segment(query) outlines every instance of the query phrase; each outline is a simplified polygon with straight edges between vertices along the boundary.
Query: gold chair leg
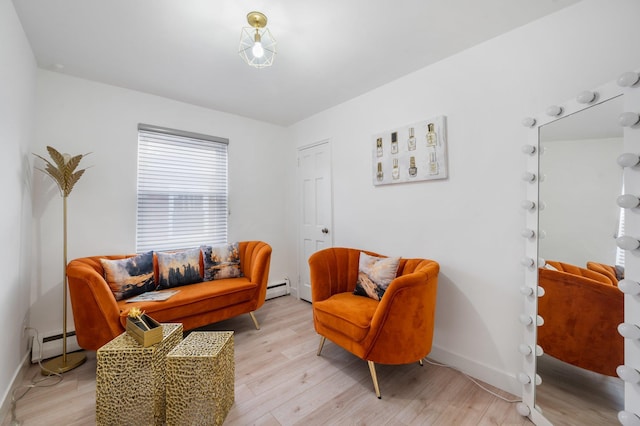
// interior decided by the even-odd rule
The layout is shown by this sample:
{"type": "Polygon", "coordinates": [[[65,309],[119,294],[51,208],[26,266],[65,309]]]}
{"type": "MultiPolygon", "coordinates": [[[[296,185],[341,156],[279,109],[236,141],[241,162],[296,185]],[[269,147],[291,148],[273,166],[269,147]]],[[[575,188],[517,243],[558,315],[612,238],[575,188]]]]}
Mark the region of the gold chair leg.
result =
{"type": "Polygon", "coordinates": [[[419,365],[422,367],[424,364],[423,365],[423,361],[421,358],[419,361],[419,365]]]}
{"type": "Polygon", "coordinates": [[[373,361],[368,361],[368,363],[371,375],[373,382],[375,392],[378,399],[381,399],[381,395],[380,392],[376,373],[375,369],[375,365],[373,361]]]}
{"type": "Polygon", "coordinates": [[[320,336],[321,338],[318,349],[317,354],[317,356],[320,356],[324,344],[326,339],[324,336],[320,336]]]}
{"type": "Polygon", "coordinates": [[[259,330],[260,330],[260,326],[253,312],[249,312],[250,315],[254,323],[256,329],[259,330]]]}

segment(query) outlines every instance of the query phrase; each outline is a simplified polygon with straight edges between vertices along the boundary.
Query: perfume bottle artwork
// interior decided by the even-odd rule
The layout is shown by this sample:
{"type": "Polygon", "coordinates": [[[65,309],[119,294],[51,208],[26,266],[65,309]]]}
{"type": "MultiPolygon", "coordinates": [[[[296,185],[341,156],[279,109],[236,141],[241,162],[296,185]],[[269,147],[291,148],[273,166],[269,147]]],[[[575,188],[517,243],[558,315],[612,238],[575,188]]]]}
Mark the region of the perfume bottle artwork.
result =
{"type": "Polygon", "coordinates": [[[446,117],[441,115],[429,117],[423,120],[383,129],[373,134],[369,140],[372,158],[369,169],[372,183],[375,186],[400,184],[408,182],[428,181],[448,178],[447,129],[446,117]]]}
{"type": "Polygon", "coordinates": [[[434,129],[434,123],[428,123],[428,127],[427,125],[428,130],[426,136],[427,142],[427,146],[430,147],[435,147],[437,144],[437,135],[434,129]]]}
{"type": "Polygon", "coordinates": [[[438,164],[437,159],[437,155],[435,151],[429,153],[429,160],[428,165],[429,175],[437,175],[439,172],[438,164]]]}
{"type": "Polygon", "coordinates": [[[397,154],[398,152],[398,145],[397,132],[392,132],[391,135],[391,153],[393,154],[397,154]]]}
{"type": "Polygon", "coordinates": [[[414,156],[411,156],[410,159],[409,176],[412,177],[416,177],[417,175],[417,169],[414,156]]]}
{"type": "Polygon", "coordinates": [[[395,180],[399,179],[399,163],[398,158],[394,158],[393,160],[392,177],[395,180]]]}
{"type": "Polygon", "coordinates": [[[409,137],[407,141],[407,147],[409,151],[412,151],[416,149],[416,145],[415,132],[413,127],[409,127],[409,137]]]}
{"type": "Polygon", "coordinates": [[[377,164],[377,171],[376,178],[379,182],[383,180],[384,177],[382,168],[382,164],[383,163],[379,162],[377,164]]]}

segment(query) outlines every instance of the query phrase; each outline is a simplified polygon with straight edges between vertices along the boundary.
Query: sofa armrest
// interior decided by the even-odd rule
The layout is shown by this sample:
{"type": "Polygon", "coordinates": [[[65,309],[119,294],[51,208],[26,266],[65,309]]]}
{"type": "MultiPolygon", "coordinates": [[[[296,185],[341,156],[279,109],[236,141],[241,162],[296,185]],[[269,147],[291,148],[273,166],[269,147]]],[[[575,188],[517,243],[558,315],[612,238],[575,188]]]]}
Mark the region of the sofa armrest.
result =
{"type": "MultiPolygon", "coordinates": [[[[116,337],[124,331],[119,322],[119,309],[115,298],[102,274],[102,268],[99,257],[91,257],[72,260],[67,267],[67,272],[69,291],[72,307],[77,340],[80,347],[89,350],[96,350],[105,343],[116,337]]],[[[110,256],[109,259],[120,259],[128,256],[110,256]]]]}
{"type": "Polygon", "coordinates": [[[371,330],[364,345],[370,348],[369,353],[365,354],[365,359],[388,364],[398,364],[405,363],[408,358],[416,361],[427,355],[431,350],[434,328],[439,264],[435,261],[415,259],[407,259],[407,265],[413,262],[412,271],[399,276],[391,282],[380,302],[371,322],[371,330]]]}
{"type": "Polygon", "coordinates": [[[241,265],[244,276],[248,278],[251,282],[258,284],[258,291],[255,300],[256,304],[253,310],[258,309],[265,302],[267,288],[272,250],[270,245],[261,241],[245,241],[239,243],[239,247],[241,260],[241,265]]]}

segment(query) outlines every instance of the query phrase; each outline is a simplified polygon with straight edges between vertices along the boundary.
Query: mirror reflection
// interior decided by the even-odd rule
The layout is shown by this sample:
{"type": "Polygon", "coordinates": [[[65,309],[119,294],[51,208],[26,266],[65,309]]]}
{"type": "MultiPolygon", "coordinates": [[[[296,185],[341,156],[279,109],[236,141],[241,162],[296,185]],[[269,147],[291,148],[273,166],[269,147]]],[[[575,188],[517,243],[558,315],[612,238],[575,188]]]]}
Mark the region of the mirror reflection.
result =
{"type": "Polygon", "coordinates": [[[538,371],[543,383],[536,389],[536,403],[553,424],[562,424],[561,418],[570,418],[578,424],[618,424],[616,414],[624,405],[624,386],[614,369],[623,363],[624,340],[617,332],[617,325],[623,322],[624,295],[617,289],[617,282],[624,276],[624,251],[618,250],[614,241],[624,224],[623,210],[617,206],[616,199],[623,191],[622,169],[616,163],[617,156],[622,152],[624,135],[616,119],[623,109],[621,96],[540,127],[539,200],[539,256],[547,262],[539,271],[539,285],[545,289],[545,295],[538,300],[538,310],[545,324],[538,328],[538,343],[546,353],[538,361],[538,371]]]}

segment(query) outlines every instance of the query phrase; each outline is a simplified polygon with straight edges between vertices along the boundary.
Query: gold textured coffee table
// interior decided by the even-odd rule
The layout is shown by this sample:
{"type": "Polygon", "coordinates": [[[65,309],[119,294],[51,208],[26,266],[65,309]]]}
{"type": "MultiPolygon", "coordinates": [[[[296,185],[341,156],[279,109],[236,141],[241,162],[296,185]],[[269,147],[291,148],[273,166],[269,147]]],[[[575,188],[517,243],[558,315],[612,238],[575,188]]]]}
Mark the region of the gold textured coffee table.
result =
{"type": "Polygon", "coordinates": [[[166,415],[167,425],[222,425],[234,402],[235,368],[233,331],[224,332],[192,332],[167,355],[166,370],[166,415]]]}
{"type": "Polygon", "coordinates": [[[163,341],[148,347],[144,347],[125,332],[97,350],[96,387],[96,425],[163,425],[165,420],[165,377],[166,355],[181,342],[183,334],[183,324],[163,323],[163,341]]]}

